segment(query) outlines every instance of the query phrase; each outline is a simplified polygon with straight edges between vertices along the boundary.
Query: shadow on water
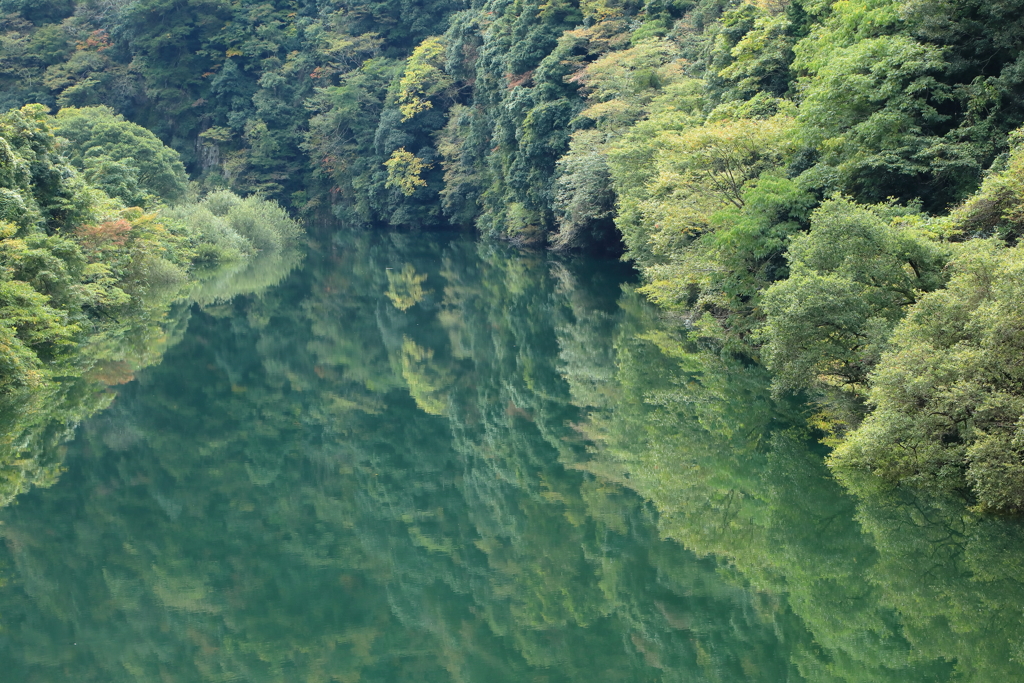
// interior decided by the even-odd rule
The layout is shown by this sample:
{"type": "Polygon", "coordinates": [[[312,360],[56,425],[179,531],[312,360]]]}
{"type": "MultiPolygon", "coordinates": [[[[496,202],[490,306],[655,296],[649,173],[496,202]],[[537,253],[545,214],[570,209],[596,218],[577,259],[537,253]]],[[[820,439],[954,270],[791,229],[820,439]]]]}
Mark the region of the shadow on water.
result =
{"type": "Polygon", "coordinates": [[[567,260],[454,238],[438,244],[413,235],[357,235],[336,239],[277,287],[242,287],[216,280],[191,308],[182,306],[160,350],[163,360],[106,389],[108,409],[83,422],[74,441],[51,461],[51,488],[29,492],[1,513],[0,668],[17,681],[543,681],[547,682],[818,681],[1004,681],[1020,679],[1024,600],[1020,524],[973,514],[954,501],[878,489],[869,481],[834,482],[802,421],[801,406],[773,400],[762,369],[710,353],[690,342],[633,293],[621,264],[580,258],[567,260]]]}

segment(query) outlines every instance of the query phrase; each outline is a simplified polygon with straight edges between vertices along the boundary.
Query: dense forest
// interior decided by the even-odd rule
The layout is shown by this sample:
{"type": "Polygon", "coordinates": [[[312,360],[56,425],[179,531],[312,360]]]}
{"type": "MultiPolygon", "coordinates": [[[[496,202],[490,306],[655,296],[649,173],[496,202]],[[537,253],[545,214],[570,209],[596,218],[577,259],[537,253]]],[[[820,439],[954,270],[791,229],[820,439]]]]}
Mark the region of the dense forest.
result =
{"type": "Polygon", "coordinates": [[[107,334],[128,312],[175,299],[163,294],[215,264],[237,262],[297,240],[297,229],[280,207],[311,219],[332,216],[341,229],[460,227],[520,244],[620,253],[642,273],[645,293],[704,345],[762,361],[772,373],[775,393],[806,396],[835,471],[869,470],[890,481],[929,482],[965,493],[983,509],[1024,510],[1024,246],[1019,246],[1024,198],[1024,2],[965,0],[649,0],[489,0],[272,2],[204,0],[0,0],[0,138],[0,194],[3,225],[2,386],[6,394],[42,383],[83,335],[107,334]]]}

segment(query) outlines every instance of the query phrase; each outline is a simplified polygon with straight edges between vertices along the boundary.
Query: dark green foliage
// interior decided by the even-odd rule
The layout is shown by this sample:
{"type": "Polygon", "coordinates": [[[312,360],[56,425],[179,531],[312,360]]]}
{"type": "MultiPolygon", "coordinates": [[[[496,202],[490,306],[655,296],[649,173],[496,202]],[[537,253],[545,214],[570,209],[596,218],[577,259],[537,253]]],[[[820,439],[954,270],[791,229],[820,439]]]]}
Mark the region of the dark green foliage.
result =
{"type": "Polygon", "coordinates": [[[57,22],[71,15],[75,8],[73,0],[3,0],[0,4],[0,13],[11,15],[17,15],[37,25],[42,25],[57,22]]]}
{"type": "MultiPolygon", "coordinates": [[[[381,174],[383,165],[393,149],[384,157],[373,150],[379,119],[383,110],[388,86],[401,75],[402,63],[392,60],[376,58],[365,61],[360,68],[340,76],[336,85],[319,88],[310,101],[310,107],[315,113],[311,119],[304,147],[317,168],[316,174],[331,186],[336,213],[344,225],[363,224],[373,221],[371,183],[375,174],[381,174]]],[[[399,113],[393,110],[392,118],[399,113]]]]}
{"type": "Polygon", "coordinates": [[[58,146],[53,130],[53,119],[47,115],[46,108],[40,105],[29,105],[21,109],[0,114],[0,190],[3,194],[0,209],[3,213],[3,219],[24,227],[38,227],[50,234],[70,230],[93,217],[92,208],[94,201],[86,185],[68,165],[58,146]]]}
{"type": "MultiPolygon", "coordinates": [[[[661,41],[677,71],[704,83],[698,106],[705,115],[724,103],[742,103],[762,97],[791,99],[799,103],[797,141],[803,148],[799,171],[809,171],[804,187],[823,194],[838,190],[860,201],[921,200],[926,211],[944,209],[971,193],[987,165],[1005,150],[1006,134],[1024,121],[1019,0],[991,3],[962,0],[880,1],[727,3],[720,0],[663,3],[491,0],[467,8],[458,2],[332,2],[320,7],[206,0],[183,4],[157,0],[109,6],[7,1],[0,77],[7,106],[33,101],[77,107],[104,104],[153,131],[176,151],[206,187],[261,193],[310,214],[332,212],[347,224],[436,225],[449,221],[520,242],[547,242],[564,227],[576,238],[557,237],[559,246],[614,242],[606,209],[568,214],[556,206],[558,177],[578,188],[594,183],[603,171],[578,184],[558,168],[574,130],[592,125],[578,114],[592,104],[628,98],[633,87],[658,93],[676,78],[648,65],[629,66],[631,87],[619,84],[612,98],[594,95],[585,76],[588,65],[653,41],[661,41]],[[382,166],[400,148],[423,161],[422,181],[414,193],[393,189],[382,166]]],[[[94,162],[93,175],[120,196],[136,195],[130,165],[115,159],[94,162]]],[[[631,105],[627,126],[660,113],[648,97],[631,105]]],[[[585,166],[599,169],[606,151],[596,151],[585,166]]],[[[616,195],[626,188],[612,173],[616,195]]]]}

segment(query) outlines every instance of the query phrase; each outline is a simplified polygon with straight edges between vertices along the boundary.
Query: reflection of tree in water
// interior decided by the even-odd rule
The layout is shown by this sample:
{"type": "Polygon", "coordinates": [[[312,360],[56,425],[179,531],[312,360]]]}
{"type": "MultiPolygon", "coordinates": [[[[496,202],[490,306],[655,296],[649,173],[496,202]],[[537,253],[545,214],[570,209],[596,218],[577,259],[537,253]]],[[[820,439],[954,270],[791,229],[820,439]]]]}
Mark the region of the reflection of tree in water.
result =
{"type": "Polygon", "coordinates": [[[783,596],[814,639],[796,647],[792,660],[807,681],[1016,680],[1024,674],[1018,654],[1024,636],[1019,551],[1024,540],[1020,524],[967,513],[961,501],[929,499],[879,490],[871,481],[847,481],[858,497],[850,497],[823,467],[821,453],[809,446],[792,406],[772,401],[762,369],[706,352],[688,340],[644,323],[631,330],[629,321],[617,326],[616,401],[593,410],[583,428],[597,445],[592,459],[581,467],[637,491],[658,508],[660,532],[702,555],[709,554],[727,562],[757,589],[783,596]]]}
{"type": "Polygon", "coordinates": [[[160,306],[136,311],[90,338],[90,342],[65,364],[58,378],[38,388],[21,389],[0,395],[0,508],[9,504],[19,495],[34,487],[49,487],[60,477],[64,445],[73,435],[81,421],[107,407],[116,395],[111,388],[131,381],[138,370],[159,362],[164,350],[181,338],[189,318],[189,308],[182,306],[160,306]]]}
{"type": "Polygon", "coordinates": [[[947,494],[916,494],[879,488],[876,482],[862,476],[848,475],[852,479],[846,483],[858,494],[857,517],[880,556],[869,572],[870,581],[885,601],[901,613],[906,637],[923,656],[953,660],[964,680],[993,682],[1022,679],[1024,638],[1024,554],[1024,530],[1021,523],[966,511],[961,501],[947,494]]]}
{"type": "Polygon", "coordinates": [[[285,250],[238,264],[231,264],[194,277],[181,291],[152,291],[134,306],[123,311],[118,319],[107,317],[84,343],[60,363],[56,379],[38,388],[17,390],[0,396],[0,508],[10,503],[17,496],[35,486],[48,487],[59,477],[65,443],[83,420],[107,407],[116,395],[112,388],[131,381],[139,370],[160,362],[164,352],[183,337],[190,318],[189,301],[205,305],[229,300],[239,294],[257,294],[277,284],[302,261],[302,254],[294,250],[285,250]]]}
{"type": "MultiPolygon", "coordinates": [[[[119,399],[72,444],[62,485],[25,498],[3,518],[7,587],[0,591],[1,663],[19,681],[49,680],[70,673],[78,680],[623,681],[946,680],[950,670],[925,635],[938,616],[908,623],[909,609],[877,576],[881,570],[915,581],[886,548],[888,517],[860,508],[869,536],[852,520],[857,506],[827,476],[803,435],[789,427],[800,414],[770,400],[760,371],[690,347],[627,290],[608,264],[549,262],[545,254],[517,255],[499,246],[357,235],[336,243],[280,287],[194,310],[186,336],[166,352],[165,362],[118,389],[119,399]],[[407,264],[419,288],[415,302],[387,295],[407,264]]],[[[949,578],[940,605],[954,602],[956,581],[949,578]]],[[[997,567],[991,586],[1013,584],[997,567]]]]}
{"type": "MultiPolygon", "coordinates": [[[[213,679],[280,680],[320,676],[342,680],[518,680],[546,675],[569,680],[675,680],[729,655],[714,643],[728,642],[739,621],[772,644],[776,636],[760,628],[746,591],[708,575],[709,564],[651,537],[650,513],[636,498],[559,465],[585,456],[581,437],[570,425],[581,419],[558,372],[556,322],[571,321],[573,288],[548,276],[552,266],[538,256],[511,259],[503,249],[457,242],[442,249],[413,241],[404,245],[358,237],[279,289],[194,312],[186,338],[167,352],[166,362],[119,389],[120,397],[106,414],[87,423],[72,450],[64,485],[27,499],[9,512],[4,530],[11,577],[0,612],[10,635],[4,665],[24,681],[73,670],[80,680],[213,679]],[[443,417],[419,411],[403,373],[403,350],[410,340],[421,350],[422,369],[445,397],[443,417]],[[387,297],[387,270],[408,262],[429,278],[420,301],[401,312],[387,297]]],[[[589,302],[614,317],[617,288],[589,302]]]]}

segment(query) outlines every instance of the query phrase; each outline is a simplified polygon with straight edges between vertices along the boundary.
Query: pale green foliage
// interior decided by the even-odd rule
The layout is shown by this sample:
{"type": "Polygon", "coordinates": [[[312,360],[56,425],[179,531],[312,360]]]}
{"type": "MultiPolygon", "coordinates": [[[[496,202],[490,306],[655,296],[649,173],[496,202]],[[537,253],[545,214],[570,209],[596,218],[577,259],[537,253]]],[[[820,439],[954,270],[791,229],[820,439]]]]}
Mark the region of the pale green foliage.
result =
{"type": "Polygon", "coordinates": [[[433,361],[434,353],[432,349],[422,347],[408,337],[404,337],[401,350],[401,372],[411,395],[420,409],[431,415],[445,415],[448,403],[448,390],[455,378],[444,366],[433,361]]]}
{"type": "Polygon", "coordinates": [[[275,202],[256,195],[244,199],[227,190],[210,194],[200,202],[179,205],[162,211],[161,215],[174,224],[182,225],[196,244],[196,259],[203,262],[225,262],[248,258],[258,252],[277,252],[297,246],[303,232],[301,226],[275,202]]]}
{"type": "Polygon", "coordinates": [[[431,108],[433,104],[430,99],[444,92],[453,86],[453,81],[443,70],[445,54],[445,45],[439,37],[430,37],[421,42],[413,51],[406,63],[406,68],[399,82],[397,98],[403,122],[419,113],[431,108]]]}
{"type": "Polygon", "coordinates": [[[15,226],[0,221],[0,329],[0,394],[18,386],[38,386],[43,378],[41,360],[51,360],[70,347],[82,328],[78,314],[83,300],[77,286],[85,265],[81,252],[73,242],[64,238],[33,235],[26,239],[14,239],[15,226]]]}
{"type": "MultiPolygon", "coordinates": [[[[16,321],[7,320],[6,316],[0,326],[0,390],[5,392],[12,387],[23,386],[34,387],[40,384],[39,358],[17,335],[15,325],[16,321]]],[[[15,291],[18,285],[6,282],[0,285],[0,307],[5,309],[15,305],[19,311],[24,310],[24,296],[32,297],[31,293],[15,291]]]]}
{"type": "MultiPolygon", "coordinates": [[[[922,42],[904,32],[862,37],[848,34],[848,30],[818,32],[797,45],[797,65],[809,73],[799,82],[803,96],[800,107],[801,139],[821,152],[821,162],[812,172],[817,182],[827,190],[853,193],[863,201],[880,201],[890,196],[925,198],[927,206],[945,206],[974,184],[980,171],[979,149],[960,136],[946,136],[949,105],[958,93],[939,79],[949,66],[942,47],[922,42]]],[[[839,15],[849,14],[850,30],[878,33],[883,25],[892,28],[894,3],[844,3],[839,15]],[[881,12],[881,17],[860,16],[850,8],[871,4],[879,5],[866,13],[881,12]]]]}
{"type": "Polygon", "coordinates": [[[33,212],[32,197],[29,186],[31,181],[30,171],[28,163],[12,149],[11,145],[4,137],[0,137],[0,221],[7,221],[24,226],[38,219],[38,211],[33,212]]]}
{"type": "MultiPolygon", "coordinates": [[[[567,80],[583,86],[588,106],[579,114],[580,118],[593,120],[597,128],[576,131],[571,138],[568,152],[558,160],[553,204],[557,230],[549,241],[556,250],[614,241],[612,226],[616,196],[608,155],[618,138],[639,120],[665,107],[664,101],[671,99],[675,106],[685,106],[686,83],[676,48],[670,41],[659,38],[648,38],[640,41],[630,48],[608,52],[579,70],[567,80]]],[[[695,81],[689,80],[690,91],[694,90],[695,81]]]]}
{"type": "Polygon", "coordinates": [[[257,254],[255,257],[224,264],[220,267],[195,273],[194,286],[188,291],[188,299],[204,306],[229,302],[236,296],[254,294],[259,296],[276,286],[302,262],[303,253],[295,248],[279,252],[257,254]]]}
{"type": "Polygon", "coordinates": [[[138,169],[128,160],[124,159],[116,160],[102,154],[102,156],[91,156],[83,160],[83,176],[88,183],[101,189],[110,196],[119,199],[127,206],[144,206],[153,202],[155,198],[140,187],[138,169]]]}
{"type": "Polygon", "coordinates": [[[701,123],[705,118],[700,114],[702,82],[695,79],[686,79],[665,90],[664,94],[652,101],[650,118],[639,122],[624,133],[608,150],[608,162],[612,173],[617,199],[616,225],[628,250],[628,256],[640,265],[648,264],[654,259],[651,241],[652,225],[644,218],[644,208],[650,194],[649,186],[656,174],[655,164],[666,148],[664,133],[668,131],[685,131],[701,123]]]}
{"type": "Polygon", "coordinates": [[[418,274],[411,263],[405,263],[401,271],[396,273],[394,269],[388,269],[386,273],[389,285],[386,295],[398,310],[405,311],[420,302],[430,292],[422,287],[428,276],[424,274],[418,274]]]}
{"type": "Polygon", "coordinates": [[[31,287],[28,283],[16,280],[0,281],[0,376],[0,392],[5,392],[16,386],[38,386],[42,378],[39,351],[51,358],[56,351],[70,346],[80,327],[69,323],[67,314],[50,305],[49,298],[31,287]]]}
{"type": "MultiPolygon", "coordinates": [[[[837,4],[829,3],[818,2],[814,12],[824,15],[823,21],[816,25],[809,36],[797,45],[794,67],[803,71],[814,72],[828,64],[836,49],[841,49],[865,40],[895,32],[901,20],[901,3],[896,0],[850,0],[837,4]]],[[[811,3],[804,3],[810,11],[811,3]]]]}
{"type": "Polygon", "coordinates": [[[666,131],[660,134],[662,149],[655,161],[656,175],[648,186],[649,197],[643,209],[645,220],[652,225],[651,245],[655,254],[668,255],[682,248],[695,236],[709,230],[711,214],[728,206],[743,208],[744,193],[763,172],[776,169],[785,164],[794,149],[792,134],[795,123],[793,117],[787,113],[781,113],[767,119],[746,119],[720,120],[683,131],[666,131]]]}
{"type": "Polygon", "coordinates": [[[224,217],[231,229],[249,240],[258,252],[272,252],[296,246],[303,233],[302,229],[277,202],[266,199],[258,195],[253,195],[243,199],[228,210],[224,217]]]}
{"type": "Polygon", "coordinates": [[[744,191],[742,207],[728,206],[709,216],[709,231],[697,237],[684,249],[672,254],[667,263],[650,265],[645,270],[649,283],[641,290],[658,303],[668,308],[683,309],[692,321],[700,320],[701,333],[724,339],[745,335],[758,318],[759,294],[767,285],[788,275],[783,256],[790,236],[799,232],[806,223],[808,213],[815,203],[815,196],[797,182],[774,172],[765,172],[744,191]]]}
{"type": "Polygon", "coordinates": [[[954,274],[946,289],[924,295],[894,332],[891,345],[873,376],[869,399],[874,410],[832,457],[833,467],[863,466],[889,480],[932,480],[949,487],[969,486],[982,508],[1024,510],[1024,365],[1020,349],[1024,348],[1024,247],[1007,248],[995,240],[976,240],[960,246],[951,264],[954,274]]]}
{"type": "Polygon", "coordinates": [[[182,224],[197,236],[199,243],[197,247],[197,259],[201,262],[223,262],[239,260],[255,252],[255,247],[249,240],[231,228],[224,216],[215,214],[204,201],[203,203],[187,204],[164,210],[162,214],[170,221],[182,224]]]}
{"type": "Polygon", "coordinates": [[[398,188],[405,196],[410,196],[415,193],[418,187],[424,187],[428,184],[421,176],[422,172],[430,166],[403,147],[394,151],[391,156],[383,165],[387,168],[388,176],[385,186],[389,188],[398,188]]]}
{"type": "Polygon", "coordinates": [[[214,215],[222,217],[226,216],[232,209],[240,204],[243,199],[236,194],[229,191],[219,191],[208,194],[202,201],[202,204],[211,211],[214,215]]]}
{"type": "Polygon", "coordinates": [[[56,373],[81,374],[72,364],[82,362],[81,342],[88,341],[91,350],[101,344],[98,340],[152,310],[160,310],[174,299],[188,279],[187,270],[195,261],[234,258],[259,250],[276,252],[297,243],[302,230],[279,206],[255,196],[243,200],[229,193],[213,196],[208,203],[167,210],[162,218],[137,208],[124,208],[123,203],[152,203],[177,196],[184,190],[184,170],[175,152],[163,146],[153,134],[102,107],[65,110],[55,119],[42,106],[34,105],[0,115],[0,312],[3,322],[0,334],[0,394],[28,386],[42,391],[56,373]],[[66,153],[82,172],[67,164],[66,153]],[[119,196],[114,199],[93,183],[119,196]]]}
{"type": "Polygon", "coordinates": [[[601,243],[600,234],[595,237],[594,233],[609,225],[614,214],[615,196],[603,142],[606,136],[599,130],[590,129],[575,133],[570,144],[570,152],[559,160],[558,177],[555,187],[554,207],[558,230],[551,239],[552,246],[557,249],[571,248],[581,243],[601,243]]]}
{"type": "Polygon", "coordinates": [[[678,61],[678,51],[672,43],[664,39],[654,38],[644,40],[627,49],[609,52],[584,67],[571,77],[570,81],[581,84],[589,105],[579,116],[594,120],[600,128],[614,130],[633,124],[637,120],[645,116],[652,101],[664,88],[683,79],[682,68],[678,61]]]}
{"type": "Polygon", "coordinates": [[[800,110],[801,121],[805,124],[804,134],[833,154],[851,154],[854,150],[843,146],[854,144],[890,145],[900,134],[910,134],[917,123],[937,118],[939,114],[926,98],[937,86],[933,75],[943,64],[941,50],[918,43],[905,36],[885,36],[858,42],[851,46],[831,53],[828,61],[817,70],[814,78],[806,79],[803,99],[800,110]]]}
{"type": "Polygon", "coordinates": [[[109,203],[109,198],[101,192],[89,187],[68,163],[58,148],[58,141],[53,132],[54,120],[43,105],[33,104],[0,114],[0,181],[0,188],[5,190],[0,196],[0,208],[6,219],[24,227],[38,227],[51,234],[72,229],[81,223],[96,220],[100,204],[109,203]]]}
{"type": "MultiPolygon", "coordinates": [[[[89,313],[102,313],[108,318],[126,312],[141,289],[156,286],[159,278],[143,283],[144,276],[158,274],[152,261],[161,258],[154,253],[158,248],[143,235],[129,236],[134,228],[127,220],[88,227],[87,236],[77,241],[62,236],[34,233],[21,238],[14,238],[15,225],[0,223],[0,323],[0,394],[24,386],[39,388],[48,380],[54,367],[61,367],[85,334],[96,332],[101,323],[90,318],[89,313]],[[99,236],[111,225],[113,238],[100,244],[99,236]],[[99,255],[106,257],[110,264],[91,261],[99,255]]],[[[177,267],[168,263],[161,273],[177,272],[177,267]]]]}

